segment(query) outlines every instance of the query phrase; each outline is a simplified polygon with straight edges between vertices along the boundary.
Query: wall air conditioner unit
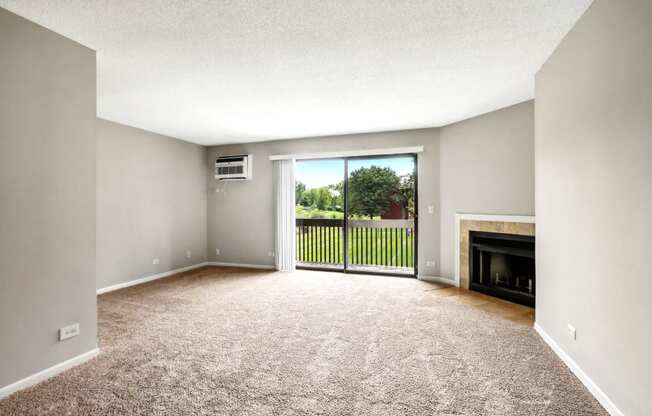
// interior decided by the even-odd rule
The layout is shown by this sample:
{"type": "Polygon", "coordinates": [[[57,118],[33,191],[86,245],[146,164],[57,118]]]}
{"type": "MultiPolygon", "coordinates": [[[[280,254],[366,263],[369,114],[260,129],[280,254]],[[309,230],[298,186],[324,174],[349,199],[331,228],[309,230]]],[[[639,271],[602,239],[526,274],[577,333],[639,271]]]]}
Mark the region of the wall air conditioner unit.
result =
{"type": "Polygon", "coordinates": [[[215,164],[215,179],[220,180],[251,180],[252,176],[253,159],[252,155],[236,155],[232,156],[221,156],[216,159],[215,164]]]}

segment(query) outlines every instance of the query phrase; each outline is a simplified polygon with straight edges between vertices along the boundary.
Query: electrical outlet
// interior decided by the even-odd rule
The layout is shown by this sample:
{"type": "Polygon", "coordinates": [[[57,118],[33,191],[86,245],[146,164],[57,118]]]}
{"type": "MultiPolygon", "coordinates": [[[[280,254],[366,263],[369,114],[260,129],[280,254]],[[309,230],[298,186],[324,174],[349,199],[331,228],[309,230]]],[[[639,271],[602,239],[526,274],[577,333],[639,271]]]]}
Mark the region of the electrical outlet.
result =
{"type": "Polygon", "coordinates": [[[428,261],[426,261],[426,266],[429,267],[436,267],[436,261],[430,260],[428,261]]]}
{"type": "Polygon", "coordinates": [[[268,254],[269,257],[274,257],[275,255],[273,251],[269,251],[268,254]]]}
{"type": "Polygon", "coordinates": [[[160,259],[156,258],[155,257],[152,261],[152,262],[154,265],[158,265],[160,263],[160,259]]]}
{"type": "Polygon", "coordinates": [[[191,257],[191,252],[192,251],[188,250],[186,252],[186,256],[189,260],[191,257]]]}
{"type": "Polygon", "coordinates": [[[220,249],[216,249],[215,252],[217,256],[221,255],[221,251],[220,249]]]}
{"type": "Polygon", "coordinates": [[[77,323],[59,329],[59,341],[62,341],[79,335],[80,331],[80,328],[78,323],[77,323]]]}
{"type": "Polygon", "coordinates": [[[434,207],[433,205],[429,205],[427,208],[428,214],[434,214],[434,207]]]}
{"type": "Polygon", "coordinates": [[[568,324],[567,327],[569,334],[573,340],[576,340],[576,328],[570,324],[568,324]]]}

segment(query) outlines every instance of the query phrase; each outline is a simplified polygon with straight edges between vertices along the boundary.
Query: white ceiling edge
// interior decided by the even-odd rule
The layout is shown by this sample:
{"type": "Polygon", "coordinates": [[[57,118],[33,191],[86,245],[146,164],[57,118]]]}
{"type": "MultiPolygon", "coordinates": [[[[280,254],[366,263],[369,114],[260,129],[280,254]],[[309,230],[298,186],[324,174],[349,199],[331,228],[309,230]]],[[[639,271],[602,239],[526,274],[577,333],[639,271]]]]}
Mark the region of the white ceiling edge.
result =
{"type": "Polygon", "coordinates": [[[413,154],[421,153],[425,150],[423,146],[412,146],[410,147],[399,147],[359,150],[324,152],[303,153],[295,154],[288,154],[270,155],[268,160],[286,160],[295,159],[299,160],[320,159],[332,158],[353,157],[365,156],[388,155],[413,154]]]}
{"type": "MultiPolygon", "coordinates": [[[[429,125],[404,128],[392,128],[379,130],[359,131],[346,132],[312,136],[290,137],[286,137],[258,140],[254,138],[246,141],[231,142],[203,145],[209,147],[228,146],[232,146],[256,143],[267,143],[305,139],[322,139],[335,138],[345,136],[367,135],[378,134],[386,134],[418,130],[426,130],[431,129],[436,130],[445,128],[452,125],[496,112],[508,109],[534,100],[534,97],[527,99],[493,109],[456,120],[448,122],[442,125],[430,126],[429,125]]],[[[183,139],[178,140],[188,141],[183,139]]]]}
{"type": "Polygon", "coordinates": [[[99,0],[0,0],[1,6],[97,51],[98,73],[98,118],[203,145],[216,145],[441,127],[534,98],[534,75],[593,0],[416,0],[404,4],[388,0],[333,0],[307,3],[301,0],[283,0],[227,2],[189,2],[181,0],[110,2],[99,0]]]}

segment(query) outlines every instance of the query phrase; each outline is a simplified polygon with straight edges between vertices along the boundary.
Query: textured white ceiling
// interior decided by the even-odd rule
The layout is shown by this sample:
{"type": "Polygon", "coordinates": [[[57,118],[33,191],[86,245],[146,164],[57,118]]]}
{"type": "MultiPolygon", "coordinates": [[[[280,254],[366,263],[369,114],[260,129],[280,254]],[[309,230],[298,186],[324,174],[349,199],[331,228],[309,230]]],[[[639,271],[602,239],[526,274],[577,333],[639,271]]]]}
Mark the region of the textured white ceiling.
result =
{"type": "Polygon", "coordinates": [[[98,117],[203,144],[230,143],[324,135],[440,126],[533,98],[534,74],[588,6],[592,0],[240,0],[0,0],[1,6],[98,51],[98,117]]]}

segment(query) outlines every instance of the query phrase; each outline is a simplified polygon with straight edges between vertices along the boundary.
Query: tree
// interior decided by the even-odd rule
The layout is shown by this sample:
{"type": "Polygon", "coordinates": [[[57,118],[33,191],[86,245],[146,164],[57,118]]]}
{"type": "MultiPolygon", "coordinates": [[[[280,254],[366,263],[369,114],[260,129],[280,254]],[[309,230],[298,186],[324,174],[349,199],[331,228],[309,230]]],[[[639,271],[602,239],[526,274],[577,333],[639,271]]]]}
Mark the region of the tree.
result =
{"type": "Polygon", "coordinates": [[[304,185],[301,181],[296,181],[295,184],[295,194],[299,196],[301,196],[306,189],[305,183],[304,185]]]}
{"type": "Polygon", "coordinates": [[[328,187],[322,187],[318,188],[315,188],[308,190],[311,195],[312,202],[312,206],[320,210],[330,210],[332,206],[332,196],[328,187]]]}
{"type": "Polygon", "coordinates": [[[343,212],[344,208],[344,183],[345,182],[341,181],[334,185],[328,185],[329,189],[332,195],[332,210],[335,211],[343,212]]]}
{"type": "Polygon", "coordinates": [[[301,204],[302,198],[306,188],[305,184],[299,181],[295,181],[295,204],[297,205],[301,204]]]}
{"type": "Polygon", "coordinates": [[[349,210],[351,214],[363,216],[367,216],[370,218],[384,214],[388,210],[390,202],[399,191],[400,179],[396,173],[391,168],[385,167],[372,166],[368,168],[364,167],[351,172],[348,184],[349,198],[349,210]]]}
{"type": "Polygon", "coordinates": [[[398,194],[400,201],[396,201],[401,203],[407,210],[408,214],[408,218],[414,218],[415,211],[414,206],[415,178],[414,174],[412,173],[400,177],[399,191],[398,194]]]}

